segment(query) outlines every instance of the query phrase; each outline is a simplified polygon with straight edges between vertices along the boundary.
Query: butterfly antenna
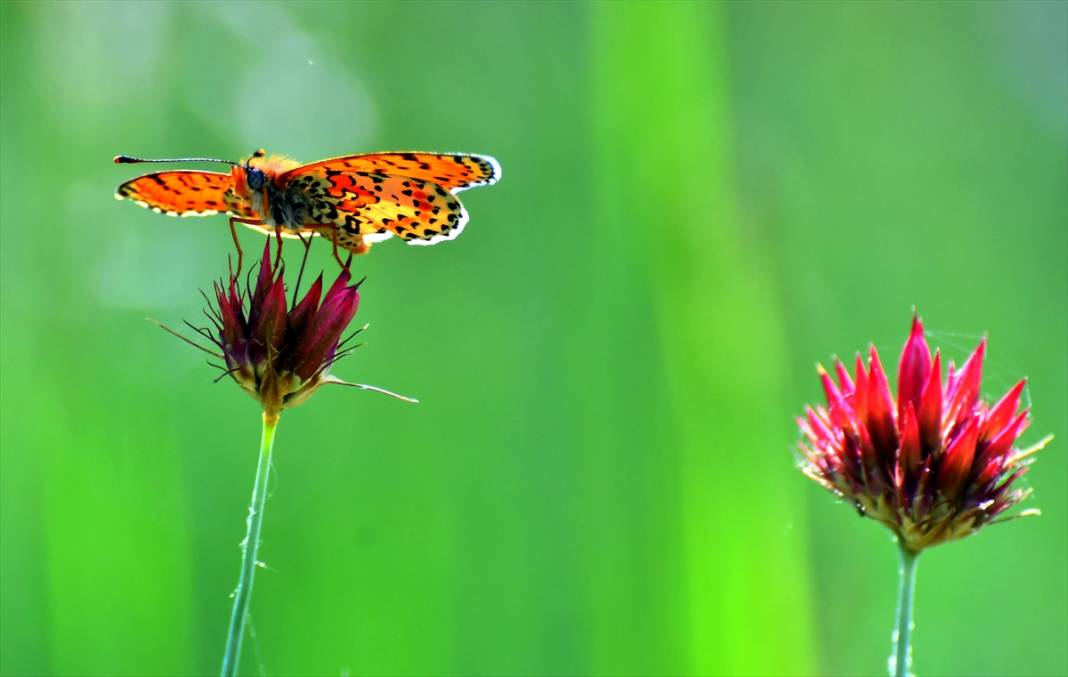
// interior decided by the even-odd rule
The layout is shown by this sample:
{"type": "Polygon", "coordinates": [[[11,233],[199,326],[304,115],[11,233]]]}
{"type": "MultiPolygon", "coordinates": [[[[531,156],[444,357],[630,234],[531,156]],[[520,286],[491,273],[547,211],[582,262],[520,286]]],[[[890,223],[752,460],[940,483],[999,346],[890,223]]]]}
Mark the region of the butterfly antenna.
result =
{"type": "Polygon", "coordinates": [[[239,164],[231,161],[212,158],[197,157],[187,158],[143,159],[145,158],[137,158],[124,155],[118,155],[113,158],[114,163],[119,164],[156,163],[177,163],[200,162],[210,162],[226,164],[233,166],[237,166],[239,164]]]}

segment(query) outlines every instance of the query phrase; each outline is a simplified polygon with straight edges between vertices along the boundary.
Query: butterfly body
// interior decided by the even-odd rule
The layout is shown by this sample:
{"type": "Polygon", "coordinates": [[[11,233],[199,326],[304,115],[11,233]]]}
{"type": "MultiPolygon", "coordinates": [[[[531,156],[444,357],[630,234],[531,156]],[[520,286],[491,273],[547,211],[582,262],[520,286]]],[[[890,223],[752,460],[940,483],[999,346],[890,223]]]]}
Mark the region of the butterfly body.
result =
{"type": "MultiPolygon", "coordinates": [[[[467,213],[454,194],[469,187],[493,184],[500,178],[500,167],[492,157],[464,154],[440,154],[415,152],[350,155],[304,165],[285,157],[258,151],[242,163],[231,163],[230,174],[192,170],[155,172],[121,184],[115,197],[132,200],[155,211],[175,216],[231,214],[231,224],[240,223],[260,231],[293,237],[320,235],[333,241],[334,245],[362,255],[374,243],[396,235],[411,244],[433,244],[456,237],[467,222],[467,213]]],[[[123,163],[143,161],[119,155],[115,161],[123,163]]]]}

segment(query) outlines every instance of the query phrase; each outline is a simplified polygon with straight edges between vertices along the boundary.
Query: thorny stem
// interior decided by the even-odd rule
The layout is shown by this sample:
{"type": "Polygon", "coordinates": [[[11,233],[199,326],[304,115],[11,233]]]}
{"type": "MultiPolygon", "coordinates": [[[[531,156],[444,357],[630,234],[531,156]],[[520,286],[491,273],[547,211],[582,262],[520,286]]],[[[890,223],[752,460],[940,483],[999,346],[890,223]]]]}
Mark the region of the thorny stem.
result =
{"type": "Polygon", "coordinates": [[[900,558],[898,599],[896,625],[893,635],[893,647],[889,662],[889,670],[891,677],[910,677],[912,673],[911,637],[915,580],[919,553],[912,551],[899,539],[900,558]]]}
{"type": "Polygon", "coordinates": [[[262,523],[268,476],[275,432],[279,415],[264,413],[261,444],[254,485],[247,521],[247,534],[241,545],[243,554],[238,585],[234,595],[234,601],[221,672],[222,677],[233,677],[237,672],[248,607],[251,595],[254,575],[257,564],[256,556],[262,523]]]}

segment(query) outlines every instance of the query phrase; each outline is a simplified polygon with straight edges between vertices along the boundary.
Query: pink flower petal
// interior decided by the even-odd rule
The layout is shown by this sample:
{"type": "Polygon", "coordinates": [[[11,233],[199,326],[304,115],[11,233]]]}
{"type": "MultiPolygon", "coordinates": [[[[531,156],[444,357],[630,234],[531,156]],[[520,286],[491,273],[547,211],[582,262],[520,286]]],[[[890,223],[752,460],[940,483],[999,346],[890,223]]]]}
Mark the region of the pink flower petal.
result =
{"type": "Polygon", "coordinates": [[[868,386],[868,409],[867,426],[878,454],[887,456],[897,448],[897,433],[894,420],[895,412],[895,404],[880,360],[876,350],[873,345],[870,350],[870,380],[868,386]]]}
{"type": "Polygon", "coordinates": [[[949,404],[947,411],[947,426],[951,429],[969,416],[977,403],[982,372],[982,365],[985,353],[986,339],[984,338],[976,349],[961,368],[960,373],[954,384],[952,392],[947,393],[949,404]]]}
{"type": "Polygon", "coordinates": [[[999,434],[1002,430],[1014,417],[1019,403],[1019,399],[1026,384],[1026,378],[1019,382],[1007,393],[999,401],[986,416],[980,431],[980,440],[987,440],[999,434]]]}
{"type": "Polygon", "coordinates": [[[911,403],[915,409],[919,409],[923,390],[928,381],[931,368],[931,358],[929,349],[925,340],[922,322],[916,314],[913,320],[912,330],[909,338],[904,347],[899,364],[898,379],[898,413],[899,421],[904,418],[904,413],[907,405],[911,403]]]}
{"type": "Polygon", "coordinates": [[[970,474],[975,454],[979,427],[979,421],[977,417],[972,417],[967,423],[963,429],[949,444],[938,469],[937,478],[938,488],[942,495],[954,501],[959,495],[961,488],[970,474]]]}
{"type": "Polygon", "coordinates": [[[940,354],[936,352],[927,382],[921,395],[918,413],[918,420],[921,439],[926,453],[931,454],[940,449],[941,445],[942,411],[943,401],[941,383],[941,367],[940,354]]]}

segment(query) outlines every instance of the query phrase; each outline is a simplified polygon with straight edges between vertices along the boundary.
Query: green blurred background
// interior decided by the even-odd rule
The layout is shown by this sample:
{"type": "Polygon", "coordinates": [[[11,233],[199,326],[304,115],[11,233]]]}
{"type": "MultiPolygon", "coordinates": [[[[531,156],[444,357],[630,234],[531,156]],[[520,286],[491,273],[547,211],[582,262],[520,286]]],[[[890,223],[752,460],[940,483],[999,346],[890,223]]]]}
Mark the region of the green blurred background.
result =
{"type": "MultiPolygon", "coordinates": [[[[325,391],[281,419],[252,612],[256,637],[247,641],[242,672],[253,675],[548,675],[883,674],[889,650],[897,556],[888,533],[803,478],[793,467],[794,413],[821,396],[812,365],[875,343],[895,361],[915,304],[937,344],[959,359],[988,331],[991,351],[983,392],[993,398],[1028,374],[1035,421],[1024,442],[1057,434],[1026,479],[1043,514],[925,554],[918,577],[916,665],[922,675],[1062,675],[1068,672],[1068,107],[1066,3],[445,3],[2,3],[2,345],[0,671],[5,675],[195,675],[218,671],[260,434],[257,405],[229,382],[213,385],[201,355],[144,321],[148,315],[174,325],[200,315],[200,289],[224,272],[230,237],[223,218],[172,220],[112,199],[113,188],[138,170],[111,165],[112,155],[243,157],[260,145],[305,160],[389,148],[493,153],[505,168],[501,184],[465,193],[472,221],[459,240],[425,249],[388,241],[357,263],[368,278],[357,320],[372,323],[364,346],[335,373],[420,397],[417,407],[353,390],[325,391]]],[[[325,245],[317,245],[311,267],[337,270],[325,245]]],[[[246,231],[246,251],[263,241],[246,231]]]]}

